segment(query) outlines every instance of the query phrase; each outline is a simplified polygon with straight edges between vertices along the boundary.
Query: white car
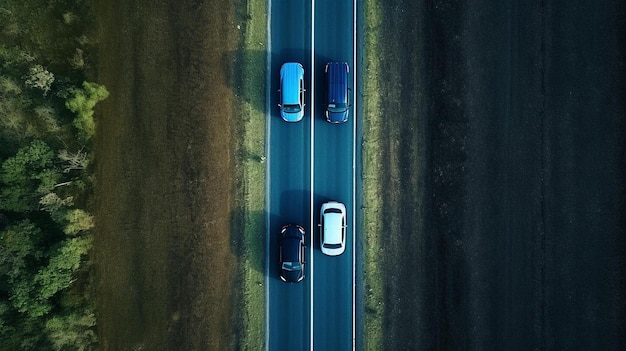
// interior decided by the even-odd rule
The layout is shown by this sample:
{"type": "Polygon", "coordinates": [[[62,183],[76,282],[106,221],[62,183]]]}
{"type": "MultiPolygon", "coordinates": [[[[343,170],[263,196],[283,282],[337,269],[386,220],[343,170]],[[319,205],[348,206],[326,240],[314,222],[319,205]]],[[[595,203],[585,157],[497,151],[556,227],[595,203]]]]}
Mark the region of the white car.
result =
{"type": "Polygon", "coordinates": [[[346,230],[347,226],[346,221],[346,209],[344,204],[336,201],[330,201],[322,204],[320,212],[320,244],[322,253],[331,256],[341,255],[345,251],[346,237],[346,230]]]}

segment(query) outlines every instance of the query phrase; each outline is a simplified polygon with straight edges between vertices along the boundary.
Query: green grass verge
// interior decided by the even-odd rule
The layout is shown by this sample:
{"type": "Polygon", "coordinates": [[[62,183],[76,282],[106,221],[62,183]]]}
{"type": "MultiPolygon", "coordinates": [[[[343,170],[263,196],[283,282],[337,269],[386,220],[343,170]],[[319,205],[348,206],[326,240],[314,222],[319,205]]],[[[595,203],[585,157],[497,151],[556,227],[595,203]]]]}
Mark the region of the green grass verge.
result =
{"type": "Polygon", "coordinates": [[[365,350],[381,350],[383,346],[383,321],[384,303],[381,258],[380,260],[381,207],[380,196],[381,186],[378,176],[382,170],[380,139],[381,125],[379,86],[380,69],[379,52],[379,40],[378,31],[381,23],[382,12],[381,5],[378,0],[368,0],[363,3],[364,9],[365,46],[364,65],[364,85],[363,112],[364,116],[363,141],[363,184],[364,208],[363,231],[365,236],[364,271],[365,301],[365,320],[363,345],[365,350]]]}
{"type": "Polygon", "coordinates": [[[266,0],[248,0],[242,55],[242,72],[241,87],[243,108],[241,117],[244,130],[242,150],[244,199],[243,213],[244,249],[244,276],[243,283],[244,295],[243,330],[241,336],[241,350],[260,350],[264,347],[265,315],[264,259],[265,251],[265,164],[265,82],[266,20],[266,0]]]}

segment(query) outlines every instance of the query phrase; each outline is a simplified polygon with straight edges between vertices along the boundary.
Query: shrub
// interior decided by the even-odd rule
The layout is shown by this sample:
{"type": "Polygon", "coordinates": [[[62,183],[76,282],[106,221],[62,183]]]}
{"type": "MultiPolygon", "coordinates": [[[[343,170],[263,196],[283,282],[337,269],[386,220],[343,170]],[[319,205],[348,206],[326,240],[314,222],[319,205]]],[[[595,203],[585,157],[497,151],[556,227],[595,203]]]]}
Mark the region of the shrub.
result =
{"type": "Polygon", "coordinates": [[[108,97],[109,93],[104,86],[89,82],[83,82],[83,89],[74,89],[70,97],[66,102],[66,107],[71,111],[77,114],[72,124],[77,128],[79,137],[85,141],[87,141],[92,137],[95,132],[95,124],[93,118],[95,105],[108,97]]]}

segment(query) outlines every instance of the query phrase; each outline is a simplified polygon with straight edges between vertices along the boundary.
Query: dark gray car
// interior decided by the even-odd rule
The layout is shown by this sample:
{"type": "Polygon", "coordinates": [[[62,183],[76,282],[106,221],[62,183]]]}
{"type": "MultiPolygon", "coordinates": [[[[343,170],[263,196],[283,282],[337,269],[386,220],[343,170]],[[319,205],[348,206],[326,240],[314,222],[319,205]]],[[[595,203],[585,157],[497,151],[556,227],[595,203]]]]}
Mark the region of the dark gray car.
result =
{"type": "Polygon", "coordinates": [[[281,227],[281,238],[279,251],[281,268],[280,277],[284,282],[296,283],[302,281],[304,278],[305,262],[305,231],[302,226],[295,224],[289,224],[281,227]]]}

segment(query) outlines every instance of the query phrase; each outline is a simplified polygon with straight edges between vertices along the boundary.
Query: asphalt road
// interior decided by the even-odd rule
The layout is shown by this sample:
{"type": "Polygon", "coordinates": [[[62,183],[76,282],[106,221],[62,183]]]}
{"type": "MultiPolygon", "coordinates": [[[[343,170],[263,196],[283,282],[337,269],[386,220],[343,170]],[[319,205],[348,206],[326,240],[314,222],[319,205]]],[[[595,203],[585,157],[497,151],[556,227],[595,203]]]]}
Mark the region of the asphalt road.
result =
{"type": "Polygon", "coordinates": [[[339,125],[332,125],[326,122],[323,115],[324,65],[330,61],[347,61],[353,69],[353,1],[334,2],[329,0],[316,1],[314,10],[310,2],[298,3],[287,1],[271,1],[270,34],[270,59],[268,129],[269,140],[268,165],[268,211],[269,227],[267,279],[268,311],[266,346],[268,350],[348,350],[353,348],[354,258],[354,213],[353,198],[355,169],[354,157],[355,118],[351,111],[349,122],[339,125]],[[305,280],[298,284],[284,284],[278,277],[278,235],[280,227],[287,223],[299,223],[307,229],[307,270],[305,280]],[[305,118],[299,123],[287,123],[281,120],[277,106],[278,74],[281,64],[292,61],[301,62],[305,69],[306,101],[305,118]],[[326,257],[319,249],[319,208],[323,202],[331,199],[346,203],[348,215],[348,237],[346,250],[340,257],[326,257]],[[313,10],[319,15],[311,22],[313,10]],[[311,43],[314,35],[314,53],[311,43]]]}
{"type": "MultiPolygon", "coordinates": [[[[624,214],[625,202],[624,130],[625,124],[625,5],[623,1],[547,1],[543,2],[470,0],[461,2],[439,1],[420,4],[416,13],[419,38],[402,39],[404,45],[422,45],[419,53],[420,77],[424,84],[426,122],[420,126],[427,134],[427,164],[425,229],[407,261],[413,268],[414,281],[401,281],[389,294],[397,298],[392,305],[419,308],[419,313],[398,313],[399,318],[385,323],[386,349],[518,350],[622,350],[626,347],[624,290],[626,250],[624,214]]],[[[384,19],[400,15],[409,0],[389,2],[384,19]]]]}
{"type": "Polygon", "coordinates": [[[322,254],[319,248],[319,233],[315,237],[313,290],[314,294],[313,337],[315,350],[353,350],[354,266],[355,244],[354,207],[354,152],[355,126],[358,119],[351,110],[348,122],[341,124],[331,124],[326,122],[324,117],[325,85],[324,67],[326,63],[332,61],[348,62],[350,67],[350,79],[354,78],[353,49],[353,2],[349,0],[316,0],[315,5],[315,77],[316,85],[315,89],[314,170],[314,226],[319,224],[319,209],[324,201],[335,200],[345,203],[347,211],[348,225],[346,250],[341,256],[331,257],[322,254]]]}
{"type": "Polygon", "coordinates": [[[301,62],[305,68],[305,84],[308,92],[312,83],[307,78],[310,74],[311,34],[309,29],[311,25],[310,6],[288,1],[275,1],[271,4],[270,50],[268,132],[268,196],[269,228],[267,246],[268,253],[266,279],[268,306],[266,344],[267,350],[306,350],[310,342],[310,297],[311,281],[310,277],[311,215],[311,124],[310,94],[306,94],[305,116],[302,121],[295,123],[285,123],[280,117],[278,108],[279,70],[284,62],[301,62]],[[279,279],[279,258],[278,249],[280,228],[286,223],[297,223],[306,228],[307,254],[306,276],[304,281],[298,284],[286,284],[279,279]]]}

